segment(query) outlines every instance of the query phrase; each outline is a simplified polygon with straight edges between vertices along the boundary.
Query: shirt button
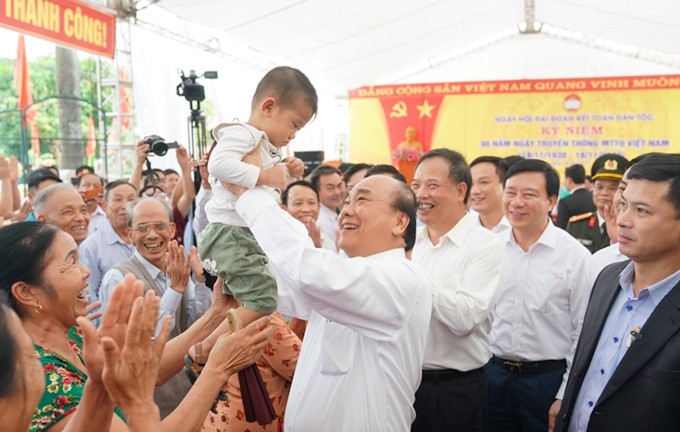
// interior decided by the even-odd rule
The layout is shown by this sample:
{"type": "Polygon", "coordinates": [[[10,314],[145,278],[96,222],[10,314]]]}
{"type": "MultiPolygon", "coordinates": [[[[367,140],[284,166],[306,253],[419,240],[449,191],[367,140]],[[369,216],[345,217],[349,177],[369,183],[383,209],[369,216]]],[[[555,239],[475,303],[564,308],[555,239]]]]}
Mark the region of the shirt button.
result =
{"type": "Polygon", "coordinates": [[[600,369],[600,373],[603,375],[605,372],[605,370],[604,369],[600,369]]]}
{"type": "Polygon", "coordinates": [[[594,404],[593,401],[588,401],[588,405],[589,407],[593,407],[594,404]]]}
{"type": "Polygon", "coordinates": [[[630,311],[634,310],[633,309],[632,305],[627,305],[626,308],[626,310],[630,312],[630,311]]]}
{"type": "Polygon", "coordinates": [[[613,340],[614,343],[618,343],[619,339],[618,337],[614,337],[613,340]]]}

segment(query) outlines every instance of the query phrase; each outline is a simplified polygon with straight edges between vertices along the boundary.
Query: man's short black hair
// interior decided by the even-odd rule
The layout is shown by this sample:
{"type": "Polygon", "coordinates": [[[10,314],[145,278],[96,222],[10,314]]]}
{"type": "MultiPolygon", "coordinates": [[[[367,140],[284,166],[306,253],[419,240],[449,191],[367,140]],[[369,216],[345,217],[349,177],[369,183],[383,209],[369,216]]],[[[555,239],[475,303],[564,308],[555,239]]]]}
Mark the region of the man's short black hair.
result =
{"type": "Polygon", "coordinates": [[[454,185],[461,183],[466,184],[466,191],[464,199],[464,203],[467,204],[470,193],[472,182],[470,168],[462,154],[453,150],[445,148],[440,148],[427,151],[419,160],[416,169],[423,161],[431,158],[438,157],[445,159],[449,164],[449,178],[454,185]]]}
{"type": "Polygon", "coordinates": [[[137,194],[137,188],[129,182],[125,180],[120,179],[109,183],[105,186],[104,191],[104,199],[106,202],[111,191],[119,186],[124,185],[128,185],[132,187],[136,194],[137,194]]]}
{"type": "Polygon", "coordinates": [[[323,175],[337,174],[342,177],[341,172],[336,168],[330,165],[325,164],[321,164],[314,169],[310,175],[310,182],[315,188],[317,190],[319,189],[319,185],[320,177],[325,176],[323,175]]]}
{"type": "Polygon", "coordinates": [[[407,183],[406,179],[403,175],[397,168],[392,165],[386,164],[379,164],[369,168],[366,173],[364,178],[376,175],[390,175],[391,177],[404,183],[407,183]]]}
{"type": "Polygon", "coordinates": [[[79,165],[75,170],[75,176],[79,176],[83,174],[95,174],[95,171],[93,167],[88,165],[79,165]]]}
{"type": "Polygon", "coordinates": [[[355,163],[357,164],[353,164],[345,171],[344,176],[345,183],[347,183],[352,176],[356,173],[362,170],[367,170],[373,166],[373,165],[365,163],[355,163]]]}
{"type": "Polygon", "coordinates": [[[504,159],[508,166],[508,168],[515,164],[516,163],[522,160],[525,160],[526,158],[520,155],[512,155],[504,157],[504,159]]]}
{"type": "Polygon", "coordinates": [[[676,213],[676,219],[680,219],[680,154],[676,153],[672,154],[654,154],[648,155],[631,166],[627,174],[629,180],[641,179],[657,183],[669,182],[669,190],[666,199],[674,206],[676,213]]]}
{"type": "Polygon", "coordinates": [[[305,103],[307,103],[312,110],[312,114],[316,115],[318,108],[318,97],[314,87],[306,75],[299,70],[288,66],[280,66],[269,71],[260,81],[253,96],[251,109],[254,109],[259,102],[270,96],[274,97],[283,108],[289,108],[295,106],[301,97],[305,103]]]}
{"type": "Polygon", "coordinates": [[[517,162],[510,167],[503,181],[503,187],[505,188],[508,179],[517,174],[525,172],[538,172],[543,174],[545,178],[547,197],[557,197],[559,193],[560,181],[558,173],[550,164],[545,161],[537,159],[524,159],[517,162]]]}
{"type": "Polygon", "coordinates": [[[163,171],[166,176],[171,174],[175,174],[175,175],[179,176],[179,173],[175,170],[171,168],[168,168],[164,170],[163,171]]]}
{"type": "Polygon", "coordinates": [[[415,194],[406,182],[400,182],[399,188],[393,199],[392,207],[406,214],[409,219],[409,223],[404,233],[403,237],[405,244],[405,251],[407,252],[413,249],[416,238],[416,226],[417,222],[416,218],[417,206],[417,202],[415,194]]]}
{"type": "Polygon", "coordinates": [[[303,180],[299,180],[289,184],[286,188],[281,194],[281,200],[283,205],[286,206],[288,205],[288,198],[289,192],[292,187],[298,186],[307,187],[314,191],[318,201],[319,199],[319,194],[317,189],[310,182],[303,180]]]}
{"type": "Polygon", "coordinates": [[[478,164],[483,163],[490,163],[495,166],[495,171],[497,175],[500,183],[502,182],[508,169],[508,165],[504,158],[496,156],[479,156],[470,163],[470,168],[478,164]]]}
{"type": "Polygon", "coordinates": [[[41,168],[33,171],[28,175],[26,182],[28,186],[29,190],[36,190],[43,181],[48,180],[53,180],[61,184],[62,179],[50,170],[46,168],[41,168]]]}
{"type": "Polygon", "coordinates": [[[572,179],[573,182],[578,185],[580,184],[584,184],[586,179],[586,172],[584,166],[580,164],[575,164],[570,166],[565,169],[565,177],[572,179]]]}

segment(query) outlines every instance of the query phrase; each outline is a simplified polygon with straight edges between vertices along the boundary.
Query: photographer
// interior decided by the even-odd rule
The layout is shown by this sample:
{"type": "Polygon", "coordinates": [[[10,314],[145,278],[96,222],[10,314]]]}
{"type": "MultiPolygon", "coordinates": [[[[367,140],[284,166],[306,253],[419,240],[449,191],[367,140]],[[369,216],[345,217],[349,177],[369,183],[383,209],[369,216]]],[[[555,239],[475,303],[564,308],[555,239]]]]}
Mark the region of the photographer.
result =
{"type": "MultiPolygon", "coordinates": [[[[191,173],[192,171],[192,160],[184,146],[178,145],[176,151],[176,156],[181,172],[181,177],[170,198],[176,230],[174,239],[181,245],[183,244],[184,233],[188,220],[188,216],[191,206],[196,194],[191,173]]],[[[143,185],[142,171],[149,153],[152,149],[150,139],[146,138],[137,143],[136,151],[137,155],[136,163],[130,183],[143,185]]],[[[146,191],[149,187],[141,188],[140,196],[149,195],[146,191]]],[[[161,184],[154,185],[160,191],[164,191],[161,184]]],[[[160,137],[153,136],[157,142],[160,137]]],[[[156,195],[152,191],[151,195],[156,195]]],[[[167,200],[169,198],[164,195],[167,200]]]]}

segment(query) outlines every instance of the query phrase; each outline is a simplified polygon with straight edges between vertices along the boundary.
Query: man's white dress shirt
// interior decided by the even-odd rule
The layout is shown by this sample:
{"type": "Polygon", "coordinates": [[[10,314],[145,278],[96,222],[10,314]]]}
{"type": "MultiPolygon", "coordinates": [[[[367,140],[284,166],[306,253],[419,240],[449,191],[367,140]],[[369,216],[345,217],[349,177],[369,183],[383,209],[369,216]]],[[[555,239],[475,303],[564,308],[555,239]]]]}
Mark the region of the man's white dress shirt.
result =
{"type": "Polygon", "coordinates": [[[322,204],[320,204],[320,209],[319,216],[317,220],[317,225],[321,233],[333,242],[337,242],[337,233],[339,228],[338,221],[338,216],[334,209],[330,209],[322,204]]]}
{"type": "Polygon", "coordinates": [[[280,208],[264,190],[257,188],[248,191],[237,201],[236,208],[241,217],[246,221],[276,270],[279,280],[279,307],[282,313],[309,319],[308,325],[286,408],[285,431],[305,432],[408,431],[415,416],[413,406],[416,390],[420,384],[422,363],[431,311],[431,294],[427,278],[419,266],[406,259],[404,249],[393,249],[368,257],[342,258],[327,249],[315,248],[302,224],[280,208]]]}
{"type": "MultiPolygon", "coordinates": [[[[511,229],[511,226],[504,214],[498,224],[490,229],[491,233],[498,234],[504,231],[511,229]]],[[[479,213],[471,211],[472,221],[477,225],[484,227],[481,222],[479,213]]]]}
{"type": "Polygon", "coordinates": [[[448,369],[467,371],[483,367],[491,357],[489,346],[489,334],[491,327],[491,313],[498,294],[504,251],[501,241],[490,231],[475,224],[472,215],[466,214],[451,230],[440,238],[436,246],[431,242],[426,227],[419,229],[411,260],[421,265],[432,281],[433,308],[423,368],[427,370],[448,369]]]}
{"type": "Polygon", "coordinates": [[[493,324],[491,334],[491,351],[495,356],[505,359],[519,361],[567,360],[567,369],[557,396],[561,400],[580,332],[593,281],[588,265],[591,253],[567,232],[555,226],[549,221],[540,238],[525,253],[516,242],[512,230],[508,230],[498,235],[505,244],[505,261],[502,272],[500,294],[493,316],[493,324]]]}

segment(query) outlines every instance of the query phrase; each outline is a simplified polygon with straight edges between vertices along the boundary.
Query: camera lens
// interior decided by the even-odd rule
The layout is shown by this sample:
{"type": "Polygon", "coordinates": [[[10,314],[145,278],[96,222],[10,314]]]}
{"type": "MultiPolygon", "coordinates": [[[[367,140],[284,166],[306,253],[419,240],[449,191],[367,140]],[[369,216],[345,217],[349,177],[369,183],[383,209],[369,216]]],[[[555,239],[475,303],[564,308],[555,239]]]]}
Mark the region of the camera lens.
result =
{"type": "Polygon", "coordinates": [[[151,144],[151,151],[155,154],[159,156],[164,156],[168,151],[168,145],[163,141],[156,141],[151,144]]]}

